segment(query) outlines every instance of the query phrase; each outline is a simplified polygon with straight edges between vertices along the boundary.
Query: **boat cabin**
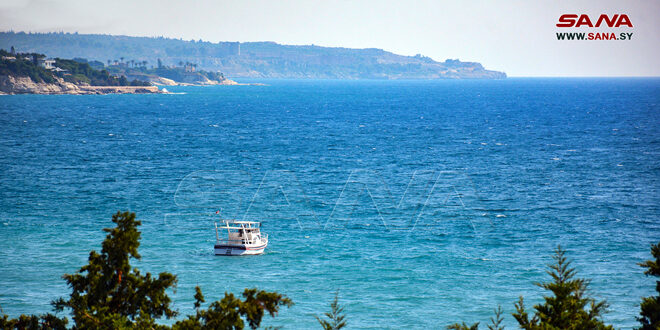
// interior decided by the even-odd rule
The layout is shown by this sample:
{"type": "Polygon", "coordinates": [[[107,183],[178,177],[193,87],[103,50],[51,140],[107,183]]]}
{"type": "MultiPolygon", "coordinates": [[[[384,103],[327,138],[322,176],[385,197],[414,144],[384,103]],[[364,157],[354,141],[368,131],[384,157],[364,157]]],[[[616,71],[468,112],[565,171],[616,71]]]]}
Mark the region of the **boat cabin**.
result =
{"type": "Polygon", "coordinates": [[[216,226],[216,237],[218,242],[226,240],[220,240],[218,229],[222,228],[227,230],[227,236],[226,243],[231,244],[256,244],[260,243],[262,239],[260,229],[260,222],[242,221],[224,221],[224,225],[221,227],[216,226]]]}

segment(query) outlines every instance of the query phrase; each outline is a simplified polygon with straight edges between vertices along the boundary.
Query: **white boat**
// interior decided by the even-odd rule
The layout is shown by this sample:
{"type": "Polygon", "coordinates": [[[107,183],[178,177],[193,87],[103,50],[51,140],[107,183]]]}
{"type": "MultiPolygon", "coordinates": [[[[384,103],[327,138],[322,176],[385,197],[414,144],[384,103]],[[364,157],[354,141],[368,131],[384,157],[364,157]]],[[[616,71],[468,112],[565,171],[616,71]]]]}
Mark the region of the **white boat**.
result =
{"type": "Polygon", "coordinates": [[[224,220],[223,225],[219,227],[217,222],[215,223],[216,237],[216,243],[214,247],[215,255],[235,256],[242,255],[253,255],[262,254],[268,243],[268,235],[263,236],[260,231],[260,222],[224,220]],[[220,238],[219,229],[227,229],[227,239],[220,238]]]}

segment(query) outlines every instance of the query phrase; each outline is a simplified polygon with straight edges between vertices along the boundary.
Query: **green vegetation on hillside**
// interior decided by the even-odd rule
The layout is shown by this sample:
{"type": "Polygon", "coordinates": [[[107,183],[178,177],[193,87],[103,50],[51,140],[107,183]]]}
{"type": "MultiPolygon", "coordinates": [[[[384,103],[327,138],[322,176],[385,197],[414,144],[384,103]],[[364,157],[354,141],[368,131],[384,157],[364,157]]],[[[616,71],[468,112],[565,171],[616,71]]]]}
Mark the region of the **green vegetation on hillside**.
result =
{"type": "Polygon", "coordinates": [[[114,62],[110,61],[111,64],[105,68],[113,75],[118,76],[136,77],[142,80],[149,80],[161,77],[173,80],[180,83],[202,83],[211,80],[221,82],[225,80],[224,74],[220,72],[215,72],[200,70],[196,70],[197,65],[189,62],[183,63],[181,62],[179,66],[161,66],[154,68],[147,68],[147,61],[137,61],[132,60],[128,61],[120,61],[114,62]]]}
{"type": "Polygon", "coordinates": [[[73,60],[56,58],[54,62],[55,69],[48,69],[39,64],[47,57],[43,54],[35,53],[13,53],[0,49],[0,75],[9,75],[19,77],[30,77],[34,82],[41,83],[52,83],[56,82],[56,77],[61,77],[64,81],[79,84],[87,84],[95,86],[151,86],[149,82],[134,80],[130,82],[123,76],[116,77],[112,75],[106,70],[99,70],[92,68],[89,63],[77,60],[73,60]]]}
{"type": "Polygon", "coordinates": [[[187,72],[180,68],[161,67],[153,69],[147,71],[147,73],[153,74],[179,82],[184,82],[189,79],[201,79],[197,77],[204,77],[210,80],[222,81],[226,79],[223,74],[219,72],[215,72],[207,71],[202,70],[193,72],[187,72]]]}
{"type": "Polygon", "coordinates": [[[79,56],[103,62],[126,58],[132,59],[138,63],[145,61],[155,64],[156,59],[160,59],[162,65],[171,66],[183,62],[197,63],[200,69],[223,72],[230,77],[302,78],[391,79],[403,79],[500,78],[506,78],[506,73],[487,70],[479,63],[450,60],[440,62],[424,56],[404,56],[378,49],[355,49],[336,47],[322,47],[313,45],[297,46],[283,45],[272,42],[224,42],[214,43],[202,41],[174,39],[160,37],[156,38],[62,33],[42,33],[2,32],[0,36],[0,47],[14,46],[22,50],[43,52],[61,57],[70,58],[79,56]]]}
{"type": "Polygon", "coordinates": [[[95,86],[151,86],[149,82],[137,80],[133,80],[129,83],[125,76],[121,75],[117,77],[109,74],[108,70],[97,70],[92,68],[89,63],[81,62],[74,60],[61,59],[57,58],[55,64],[56,67],[66,70],[68,74],[63,76],[64,80],[73,83],[84,83],[95,86]]]}
{"type": "Polygon", "coordinates": [[[0,49],[0,75],[6,75],[27,76],[36,82],[42,82],[51,83],[55,81],[51,72],[37,65],[36,61],[41,58],[45,58],[45,55],[36,53],[28,53],[12,54],[2,49],[0,49]],[[15,58],[15,60],[7,59],[5,58],[15,58]]]}

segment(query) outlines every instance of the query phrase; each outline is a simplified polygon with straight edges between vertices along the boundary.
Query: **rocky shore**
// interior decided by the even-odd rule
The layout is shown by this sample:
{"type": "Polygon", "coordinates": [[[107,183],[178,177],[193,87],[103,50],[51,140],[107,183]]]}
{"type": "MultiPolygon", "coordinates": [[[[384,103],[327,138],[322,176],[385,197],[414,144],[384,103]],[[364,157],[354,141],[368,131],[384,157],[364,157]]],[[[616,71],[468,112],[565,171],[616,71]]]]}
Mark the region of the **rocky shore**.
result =
{"type": "Polygon", "coordinates": [[[52,83],[39,83],[35,82],[29,77],[17,77],[9,75],[0,75],[0,94],[71,94],[75,95],[96,94],[143,94],[166,93],[155,86],[101,86],[79,85],[67,82],[60,78],[56,78],[56,82],[52,83]]]}
{"type": "Polygon", "coordinates": [[[215,80],[211,80],[206,78],[203,80],[198,80],[178,82],[167,78],[159,77],[151,77],[146,80],[153,84],[159,86],[202,86],[225,85],[242,85],[232,80],[226,79],[221,81],[215,80]]]}

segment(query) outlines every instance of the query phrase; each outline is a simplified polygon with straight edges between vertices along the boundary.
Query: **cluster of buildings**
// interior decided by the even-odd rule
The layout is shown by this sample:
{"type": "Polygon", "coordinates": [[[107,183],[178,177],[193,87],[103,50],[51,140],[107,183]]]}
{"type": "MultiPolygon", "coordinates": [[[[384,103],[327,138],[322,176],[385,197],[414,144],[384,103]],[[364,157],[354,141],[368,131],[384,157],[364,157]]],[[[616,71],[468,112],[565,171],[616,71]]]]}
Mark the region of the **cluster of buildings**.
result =
{"type": "Polygon", "coordinates": [[[68,73],[68,71],[55,66],[56,60],[52,59],[42,58],[37,58],[36,60],[37,64],[45,69],[50,70],[62,75],[68,73]]]}

